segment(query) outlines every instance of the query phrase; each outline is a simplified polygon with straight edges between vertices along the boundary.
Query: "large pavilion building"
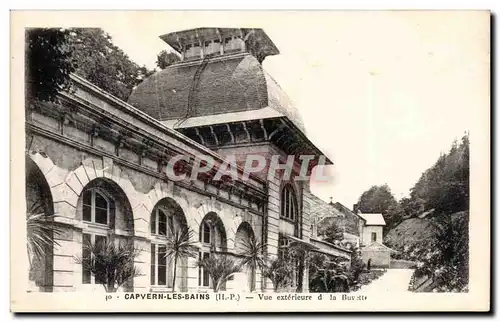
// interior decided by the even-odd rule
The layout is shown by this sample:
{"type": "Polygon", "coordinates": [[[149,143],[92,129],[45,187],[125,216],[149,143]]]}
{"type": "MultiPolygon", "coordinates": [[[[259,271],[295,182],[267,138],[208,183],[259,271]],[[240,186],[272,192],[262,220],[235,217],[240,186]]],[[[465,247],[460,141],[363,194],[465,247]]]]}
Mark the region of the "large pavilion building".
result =
{"type": "MultiPolygon", "coordinates": [[[[75,261],[75,257],[82,257],[84,242],[96,243],[111,237],[130,243],[142,251],[135,264],[143,274],[124,286],[123,290],[138,292],[171,291],[173,283],[173,264],[165,258],[165,238],[171,228],[188,227],[193,231],[200,250],[199,257],[180,261],[177,265],[176,291],[203,292],[210,290],[210,277],[197,263],[199,259],[210,255],[212,251],[237,256],[239,244],[252,235],[267,246],[265,252],[271,257],[277,256],[280,248],[293,243],[302,243],[316,251],[349,259],[350,251],[341,247],[326,245],[319,240],[311,240],[312,195],[308,181],[294,180],[300,170],[299,155],[314,155],[308,173],[323,159],[329,164],[333,163],[308,139],[301,116],[277,83],[263,70],[262,63],[267,56],[279,54],[278,50],[262,29],[220,28],[201,28],[162,35],[162,39],[183,58],[146,79],[134,89],[127,102],[123,102],[76,75],[71,75],[74,90],[59,92],[59,103],[39,103],[29,110],[26,121],[26,190],[28,212],[35,208],[46,214],[54,214],[54,224],[61,233],[54,234],[55,244],[46,251],[45,261],[34,263],[30,277],[40,291],[92,291],[103,289],[94,276],[75,261]],[[221,167],[226,157],[234,157],[238,165],[237,173],[243,175],[247,155],[260,155],[269,160],[279,154],[281,163],[285,164],[289,155],[295,156],[291,178],[283,179],[283,171],[272,174],[268,166],[257,173],[247,174],[248,180],[216,180],[209,174],[193,180],[171,181],[166,175],[166,166],[171,158],[181,155],[190,157],[181,169],[189,173],[197,155],[209,155],[214,159],[215,167],[221,167]]],[[[225,290],[246,291],[253,287],[258,291],[271,290],[272,286],[257,270],[253,279],[250,271],[241,272],[226,284],[225,290]]],[[[307,292],[308,272],[306,268],[297,271],[291,290],[307,292]]]]}

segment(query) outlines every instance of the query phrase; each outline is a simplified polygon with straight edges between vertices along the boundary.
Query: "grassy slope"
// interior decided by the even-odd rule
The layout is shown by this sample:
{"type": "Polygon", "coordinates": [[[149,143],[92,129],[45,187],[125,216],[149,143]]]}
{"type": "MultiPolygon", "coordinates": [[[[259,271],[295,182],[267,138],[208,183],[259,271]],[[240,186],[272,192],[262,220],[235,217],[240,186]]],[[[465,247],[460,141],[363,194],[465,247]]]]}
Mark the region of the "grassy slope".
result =
{"type": "MultiPolygon", "coordinates": [[[[389,231],[385,238],[385,243],[394,247],[401,247],[406,244],[411,244],[414,242],[422,240],[427,240],[434,237],[436,230],[433,225],[433,218],[409,218],[400,223],[400,224],[389,231]]],[[[453,224],[456,224],[457,220],[461,219],[469,213],[467,212],[459,212],[452,215],[453,224]]]]}

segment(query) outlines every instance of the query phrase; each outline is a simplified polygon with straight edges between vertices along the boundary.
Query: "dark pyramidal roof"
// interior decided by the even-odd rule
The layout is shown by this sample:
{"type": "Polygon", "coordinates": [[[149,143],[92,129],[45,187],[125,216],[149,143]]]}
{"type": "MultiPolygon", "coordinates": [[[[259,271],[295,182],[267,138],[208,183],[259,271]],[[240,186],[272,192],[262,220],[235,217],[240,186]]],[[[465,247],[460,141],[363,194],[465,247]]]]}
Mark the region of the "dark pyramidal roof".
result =
{"type": "Polygon", "coordinates": [[[161,121],[174,120],[183,120],[194,117],[224,114],[247,111],[255,111],[268,108],[275,110],[279,115],[287,118],[305,134],[305,129],[300,115],[288,97],[280,87],[263,69],[262,65],[255,56],[248,52],[230,54],[212,57],[208,60],[185,61],[174,64],[152,75],[146,79],[134,89],[129,98],[128,103],[161,121]]]}

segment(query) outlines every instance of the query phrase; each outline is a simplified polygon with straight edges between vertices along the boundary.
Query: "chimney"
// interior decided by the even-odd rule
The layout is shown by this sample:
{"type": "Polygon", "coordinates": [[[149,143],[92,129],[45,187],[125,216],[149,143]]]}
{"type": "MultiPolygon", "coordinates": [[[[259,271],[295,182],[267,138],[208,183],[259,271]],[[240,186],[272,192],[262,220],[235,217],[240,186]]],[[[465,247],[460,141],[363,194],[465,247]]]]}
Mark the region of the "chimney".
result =
{"type": "Polygon", "coordinates": [[[356,214],[358,214],[358,204],[353,204],[353,212],[356,214]]]}

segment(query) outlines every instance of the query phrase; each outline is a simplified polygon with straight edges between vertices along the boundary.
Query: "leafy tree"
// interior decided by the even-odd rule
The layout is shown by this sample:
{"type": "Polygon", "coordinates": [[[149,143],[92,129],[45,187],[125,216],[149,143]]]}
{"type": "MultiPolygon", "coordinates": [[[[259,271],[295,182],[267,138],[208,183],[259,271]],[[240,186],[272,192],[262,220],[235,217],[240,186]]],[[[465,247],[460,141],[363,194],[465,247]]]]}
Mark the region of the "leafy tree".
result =
{"type": "Polygon", "coordinates": [[[42,101],[54,101],[58,91],[68,89],[70,85],[69,75],[74,72],[88,80],[95,85],[121,99],[126,100],[134,87],[154,72],[144,66],[140,67],[135,63],[119,48],[113,44],[111,36],[98,28],[76,28],[68,29],[46,28],[36,28],[27,30],[26,37],[26,69],[27,99],[35,98],[42,101]]]}
{"type": "Polygon", "coordinates": [[[379,213],[386,214],[390,206],[396,203],[396,200],[393,195],[388,185],[386,184],[379,186],[373,186],[368,190],[363,193],[360,197],[358,203],[358,207],[361,212],[366,213],[379,213]]]}
{"type": "Polygon", "coordinates": [[[383,229],[387,231],[396,226],[406,217],[404,208],[401,204],[401,203],[396,202],[392,204],[391,204],[387,210],[386,215],[385,213],[384,220],[386,221],[386,225],[383,229]]]}
{"type": "Polygon", "coordinates": [[[198,265],[204,268],[204,269],[209,275],[212,283],[212,287],[214,292],[218,292],[234,273],[241,272],[241,264],[236,262],[235,260],[224,254],[211,253],[211,255],[199,261],[198,265]]]}
{"type": "Polygon", "coordinates": [[[442,154],[434,165],[430,169],[426,170],[412,189],[410,196],[412,200],[421,200],[424,210],[434,209],[438,213],[452,213],[460,211],[467,210],[469,206],[469,142],[468,135],[465,135],[459,144],[456,140],[447,154],[442,154]]]}
{"type": "Polygon", "coordinates": [[[140,67],[135,63],[131,61],[127,55],[119,48],[113,44],[111,36],[99,28],[74,28],[69,31],[68,40],[77,73],[95,85],[121,99],[126,100],[134,87],[153,72],[149,70],[144,66],[140,67]]]}
{"type": "Polygon", "coordinates": [[[434,237],[424,241],[420,241],[404,246],[402,250],[402,256],[406,259],[420,262],[414,276],[427,276],[432,278],[434,282],[432,288],[438,291],[463,291],[468,289],[468,263],[469,245],[468,241],[469,195],[469,142],[468,133],[462,137],[461,141],[454,141],[448,153],[441,155],[433,166],[424,172],[410,192],[410,198],[403,198],[400,203],[406,217],[419,215],[424,212],[433,213],[425,218],[435,226],[437,232],[434,237]]]}
{"type": "Polygon", "coordinates": [[[89,271],[104,287],[107,292],[115,292],[127,282],[131,280],[135,277],[141,275],[140,271],[134,265],[135,258],[139,255],[140,251],[135,249],[132,244],[123,245],[121,242],[117,244],[113,238],[105,242],[93,243],[87,241],[83,246],[85,256],[75,258],[76,262],[82,265],[83,269],[89,271]]]}
{"type": "Polygon", "coordinates": [[[312,253],[310,257],[309,265],[310,271],[310,282],[309,284],[311,292],[348,292],[351,283],[348,269],[345,264],[345,259],[334,256],[326,256],[322,254],[312,253]]]}
{"type": "Polygon", "coordinates": [[[432,278],[433,282],[428,289],[443,292],[463,292],[468,290],[469,272],[469,234],[468,230],[469,218],[468,212],[460,212],[452,215],[447,215],[443,214],[430,220],[437,230],[437,234],[432,238],[428,240],[416,241],[415,243],[406,245],[401,249],[402,257],[408,260],[414,261],[418,263],[417,269],[415,270],[414,277],[419,278],[424,276],[432,278]]]}
{"type": "Polygon", "coordinates": [[[273,285],[273,289],[276,293],[280,289],[285,287],[291,283],[293,271],[293,267],[290,262],[280,257],[273,259],[263,268],[262,274],[265,278],[269,278],[273,285]]]}
{"type": "Polygon", "coordinates": [[[250,238],[242,240],[240,250],[239,248],[239,253],[243,258],[242,265],[247,265],[250,269],[251,280],[250,283],[250,290],[251,292],[255,290],[255,276],[257,268],[262,269],[266,264],[266,258],[264,252],[267,245],[260,243],[253,234],[250,238]]]}
{"type": "Polygon", "coordinates": [[[178,55],[173,52],[169,52],[165,50],[163,50],[157,55],[157,59],[156,64],[160,69],[164,69],[176,62],[180,61],[180,59],[178,55]]]}
{"type": "Polygon", "coordinates": [[[386,222],[386,226],[384,227],[384,231],[387,231],[394,223],[396,218],[401,216],[400,212],[401,212],[397,202],[390,189],[388,185],[386,184],[379,186],[373,186],[368,190],[363,193],[360,197],[358,202],[358,206],[360,211],[366,213],[382,213],[383,217],[386,222]]]}
{"type": "Polygon", "coordinates": [[[42,101],[54,101],[58,91],[69,88],[70,84],[69,75],[75,70],[71,56],[72,54],[68,42],[69,31],[67,29],[55,28],[31,28],[26,30],[25,37],[25,71],[26,95],[27,101],[34,99],[42,101]]]}
{"type": "Polygon", "coordinates": [[[186,228],[180,229],[175,229],[171,226],[171,234],[167,237],[166,246],[166,250],[165,257],[170,260],[173,260],[173,278],[172,291],[175,291],[176,278],[177,264],[179,259],[186,259],[189,257],[195,258],[198,254],[199,249],[195,244],[193,237],[194,233],[191,229],[186,228]]]}
{"type": "Polygon", "coordinates": [[[320,223],[318,231],[318,235],[322,237],[324,241],[334,244],[337,241],[342,241],[344,237],[344,233],[342,228],[336,223],[334,218],[326,218],[320,223]]]}

